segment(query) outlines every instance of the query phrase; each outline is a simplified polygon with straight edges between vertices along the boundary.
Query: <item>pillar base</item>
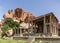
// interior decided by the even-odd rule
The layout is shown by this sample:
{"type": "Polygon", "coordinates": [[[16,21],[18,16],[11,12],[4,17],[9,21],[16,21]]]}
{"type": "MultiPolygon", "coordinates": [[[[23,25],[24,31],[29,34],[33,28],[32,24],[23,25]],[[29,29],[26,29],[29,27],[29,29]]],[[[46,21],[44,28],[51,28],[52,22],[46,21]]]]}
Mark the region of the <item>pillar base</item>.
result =
{"type": "Polygon", "coordinates": [[[55,34],[53,35],[52,36],[52,37],[56,37],[59,36],[55,34]]]}
{"type": "Polygon", "coordinates": [[[21,37],[24,35],[20,34],[20,38],[21,37]]]}

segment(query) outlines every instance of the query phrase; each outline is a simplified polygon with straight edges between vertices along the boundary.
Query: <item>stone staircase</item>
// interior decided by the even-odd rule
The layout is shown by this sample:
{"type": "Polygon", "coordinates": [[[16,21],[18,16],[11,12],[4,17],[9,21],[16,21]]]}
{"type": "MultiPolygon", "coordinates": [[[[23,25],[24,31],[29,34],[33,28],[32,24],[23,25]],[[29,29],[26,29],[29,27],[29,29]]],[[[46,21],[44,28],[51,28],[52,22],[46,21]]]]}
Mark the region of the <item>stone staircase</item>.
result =
{"type": "Polygon", "coordinates": [[[35,41],[35,37],[34,36],[30,36],[28,37],[13,37],[13,39],[18,40],[24,40],[28,42],[26,43],[31,43],[35,41]]]}
{"type": "Polygon", "coordinates": [[[35,42],[35,37],[29,37],[27,41],[29,42],[27,43],[29,43],[35,42]]]}

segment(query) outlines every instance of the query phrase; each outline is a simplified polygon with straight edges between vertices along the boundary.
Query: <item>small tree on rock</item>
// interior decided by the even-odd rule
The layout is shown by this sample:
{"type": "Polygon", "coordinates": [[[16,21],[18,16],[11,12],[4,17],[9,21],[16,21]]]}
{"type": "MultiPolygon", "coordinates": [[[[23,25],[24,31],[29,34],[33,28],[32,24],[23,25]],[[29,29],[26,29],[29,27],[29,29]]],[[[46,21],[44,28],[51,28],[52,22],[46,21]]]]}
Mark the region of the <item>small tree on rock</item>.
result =
{"type": "Polygon", "coordinates": [[[18,28],[19,27],[19,23],[15,21],[11,18],[6,18],[5,20],[4,18],[4,22],[3,25],[1,29],[3,33],[2,32],[2,37],[5,36],[7,36],[7,31],[11,29],[18,28]]]}

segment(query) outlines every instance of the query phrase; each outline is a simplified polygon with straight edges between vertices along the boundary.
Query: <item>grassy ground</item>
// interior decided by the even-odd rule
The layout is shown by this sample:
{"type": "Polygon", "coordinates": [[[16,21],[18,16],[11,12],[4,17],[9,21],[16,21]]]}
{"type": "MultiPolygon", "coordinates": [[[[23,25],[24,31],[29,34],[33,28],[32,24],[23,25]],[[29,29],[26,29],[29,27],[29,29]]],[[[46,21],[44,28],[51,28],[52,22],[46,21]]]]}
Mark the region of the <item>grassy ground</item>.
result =
{"type": "MultiPolygon", "coordinates": [[[[1,39],[0,37],[0,43],[27,43],[27,41],[23,40],[9,40],[1,39]]],[[[36,42],[32,42],[35,43],[53,43],[52,41],[34,41],[36,42]]],[[[57,43],[55,41],[54,43],[57,43]]],[[[60,43],[60,41],[58,42],[60,43]]]]}
{"type": "MultiPolygon", "coordinates": [[[[27,41],[21,40],[10,40],[0,39],[0,43],[27,43],[27,41]]],[[[36,42],[32,42],[35,43],[54,43],[51,41],[34,41],[36,42]]],[[[53,42],[56,43],[57,43],[57,42],[53,42]]],[[[59,42],[60,43],[60,40],[59,42]]]]}
{"type": "Polygon", "coordinates": [[[37,41],[34,43],[51,43],[53,42],[45,41],[41,41],[43,42],[37,41]]]}
{"type": "Polygon", "coordinates": [[[0,43],[26,43],[26,41],[22,40],[8,40],[0,39],[0,43]]]}

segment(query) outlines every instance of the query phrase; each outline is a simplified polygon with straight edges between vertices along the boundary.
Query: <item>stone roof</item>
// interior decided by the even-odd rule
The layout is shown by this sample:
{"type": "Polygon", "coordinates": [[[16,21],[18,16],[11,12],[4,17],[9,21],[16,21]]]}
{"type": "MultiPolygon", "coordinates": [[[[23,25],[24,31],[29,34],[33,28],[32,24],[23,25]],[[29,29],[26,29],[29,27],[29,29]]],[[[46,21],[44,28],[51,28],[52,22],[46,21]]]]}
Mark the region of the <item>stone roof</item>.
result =
{"type": "Polygon", "coordinates": [[[45,16],[52,15],[53,15],[58,22],[59,22],[59,21],[56,16],[55,16],[53,12],[48,13],[37,17],[35,17],[37,18],[32,21],[34,21],[45,16]]]}

